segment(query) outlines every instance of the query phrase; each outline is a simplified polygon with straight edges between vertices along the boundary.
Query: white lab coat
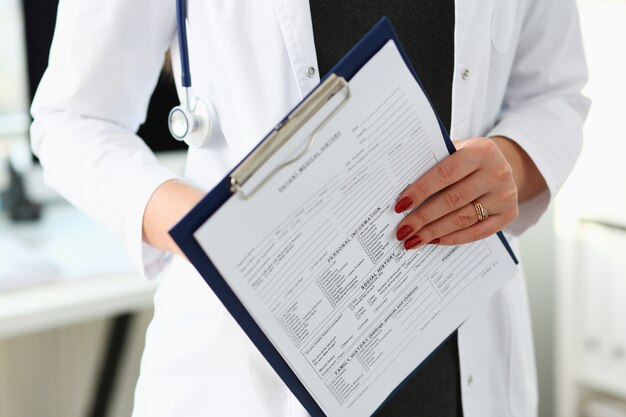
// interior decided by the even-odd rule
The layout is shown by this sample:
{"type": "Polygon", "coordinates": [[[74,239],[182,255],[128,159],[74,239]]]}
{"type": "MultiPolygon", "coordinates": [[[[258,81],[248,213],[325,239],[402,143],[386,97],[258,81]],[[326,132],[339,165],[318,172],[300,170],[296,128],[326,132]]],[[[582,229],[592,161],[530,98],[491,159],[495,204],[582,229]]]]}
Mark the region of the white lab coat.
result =
{"type": "MultiPolygon", "coordinates": [[[[144,119],[148,101],[158,77],[165,51],[170,47],[177,81],[179,72],[174,0],[118,0],[96,1],[61,0],[49,66],[33,104],[32,146],[43,165],[46,179],[73,203],[118,233],[138,267],[150,278],[161,275],[136,394],[134,417],[185,416],[293,416],[306,414],[190,265],[176,257],[171,263],[166,255],[141,242],[142,215],[147,202],[157,185],[175,176],[159,165],[146,146],[133,134],[144,119]]],[[[550,190],[520,207],[520,217],[506,232],[517,235],[536,222],[573,167],[581,146],[581,127],[590,103],[579,93],[587,78],[574,0],[457,0],[451,136],[456,140],[481,135],[505,135],[517,141],[532,158],[546,180],[550,190]]],[[[308,0],[192,0],[188,5],[190,56],[194,94],[211,103],[219,116],[220,129],[206,148],[189,150],[185,179],[207,191],[266,134],[275,123],[320,81],[318,75],[308,76],[308,68],[317,66],[308,0]]],[[[536,415],[536,377],[525,287],[521,273],[462,325],[458,336],[464,413],[466,417],[531,417],[536,415]]]]}

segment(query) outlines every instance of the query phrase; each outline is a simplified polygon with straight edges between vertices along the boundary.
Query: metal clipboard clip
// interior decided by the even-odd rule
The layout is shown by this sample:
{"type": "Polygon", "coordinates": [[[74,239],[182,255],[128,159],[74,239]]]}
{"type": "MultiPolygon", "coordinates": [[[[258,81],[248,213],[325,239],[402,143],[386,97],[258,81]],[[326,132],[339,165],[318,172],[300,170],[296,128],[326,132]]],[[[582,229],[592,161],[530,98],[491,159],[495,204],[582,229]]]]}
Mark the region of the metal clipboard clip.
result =
{"type": "Polygon", "coordinates": [[[230,192],[239,193],[245,200],[250,197],[280,170],[300,159],[313,145],[320,130],[334,117],[350,98],[350,91],[348,82],[342,77],[331,74],[319,87],[294,109],[284,122],[276,127],[273,131],[230,175],[230,192]],[[321,123],[314,130],[303,148],[292,158],[278,165],[251,190],[244,192],[242,188],[248,179],[283,145],[334,96],[341,91],[345,91],[345,97],[321,123]]]}

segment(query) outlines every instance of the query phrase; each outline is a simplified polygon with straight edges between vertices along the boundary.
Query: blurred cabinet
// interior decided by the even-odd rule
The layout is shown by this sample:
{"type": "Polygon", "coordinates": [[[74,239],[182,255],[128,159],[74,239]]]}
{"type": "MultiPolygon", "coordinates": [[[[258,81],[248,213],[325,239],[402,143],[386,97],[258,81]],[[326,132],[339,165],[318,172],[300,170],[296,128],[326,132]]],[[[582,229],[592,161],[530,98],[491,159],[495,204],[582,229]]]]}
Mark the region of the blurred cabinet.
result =
{"type": "Polygon", "coordinates": [[[561,236],[558,270],[558,308],[557,327],[559,331],[557,357],[559,368],[557,380],[559,388],[559,417],[597,417],[626,416],[626,226],[602,221],[581,219],[568,238],[561,236]]]}
{"type": "Polygon", "coordinates": [[[580,308],[580,324],[577,344],[580,351],[580,361],[578,365],[578,376],[581,381],[590,385],[626,398],[626,227],[594,222],[583,222],[580,229],[581,240],[579,244],[580,252],[578,259],[581,265],[579,277],[578,296],[580,308]]]}
{"type": "Polygon", "coordinates": [[[613,401],[607,400],[590,400],[584,404],[583,409],[583,417],[626,417],[626,407],[613,401]]]}

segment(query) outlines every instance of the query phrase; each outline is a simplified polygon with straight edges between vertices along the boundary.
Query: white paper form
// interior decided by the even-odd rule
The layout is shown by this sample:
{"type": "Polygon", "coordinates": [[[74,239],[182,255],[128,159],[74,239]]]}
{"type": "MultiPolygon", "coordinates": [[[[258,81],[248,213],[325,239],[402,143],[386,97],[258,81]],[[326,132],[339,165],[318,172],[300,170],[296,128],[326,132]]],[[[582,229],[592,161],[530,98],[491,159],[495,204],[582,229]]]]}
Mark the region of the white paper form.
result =
{"type": "MultiPolygon", "coordinates": [[[[401,216],[392,211],[399,192],[449,154],[432,108],[401,57],[395,44],[391,40],[350,80],[351,99],[320,132],[315,143],[299,161],[282,169],[247,201],[236,194],[196,231],[195,238],[246,308],[328,416],[370,416],[390,394],[466,317],[515,274],[516,266],[496,236],[474,244],[451,247],[428,245],[418,250],[406,251],[394,235],[401,216]]],[[[343,97],[337,97],[304,127],[257,173],[256,181],[304,145],[313,129],[343,97]]]]}

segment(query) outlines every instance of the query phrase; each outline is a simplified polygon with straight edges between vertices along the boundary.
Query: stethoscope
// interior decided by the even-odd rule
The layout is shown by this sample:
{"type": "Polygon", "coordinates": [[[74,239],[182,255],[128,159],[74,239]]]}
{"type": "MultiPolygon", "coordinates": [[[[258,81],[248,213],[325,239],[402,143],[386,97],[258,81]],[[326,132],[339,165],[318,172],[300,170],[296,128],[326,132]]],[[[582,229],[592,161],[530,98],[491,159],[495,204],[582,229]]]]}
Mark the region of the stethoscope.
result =
{"type": "Polygon", "coordinates": [[[168,117],[168,125],[170,132],[175,139],[179,141],[183,141],[191,147],[201,147],[206,144],[211,134],[215,123],[207,106],[202,100],[197,97],[189,97],[189,89],[191,86],[191,76],[189,66],[189,58],[186,27],[186,0],[176,0],[176,13],[177,31],[179,44],[181,65],[181,84],[185,91],[185,101],[171,110],[168,117]]]}

